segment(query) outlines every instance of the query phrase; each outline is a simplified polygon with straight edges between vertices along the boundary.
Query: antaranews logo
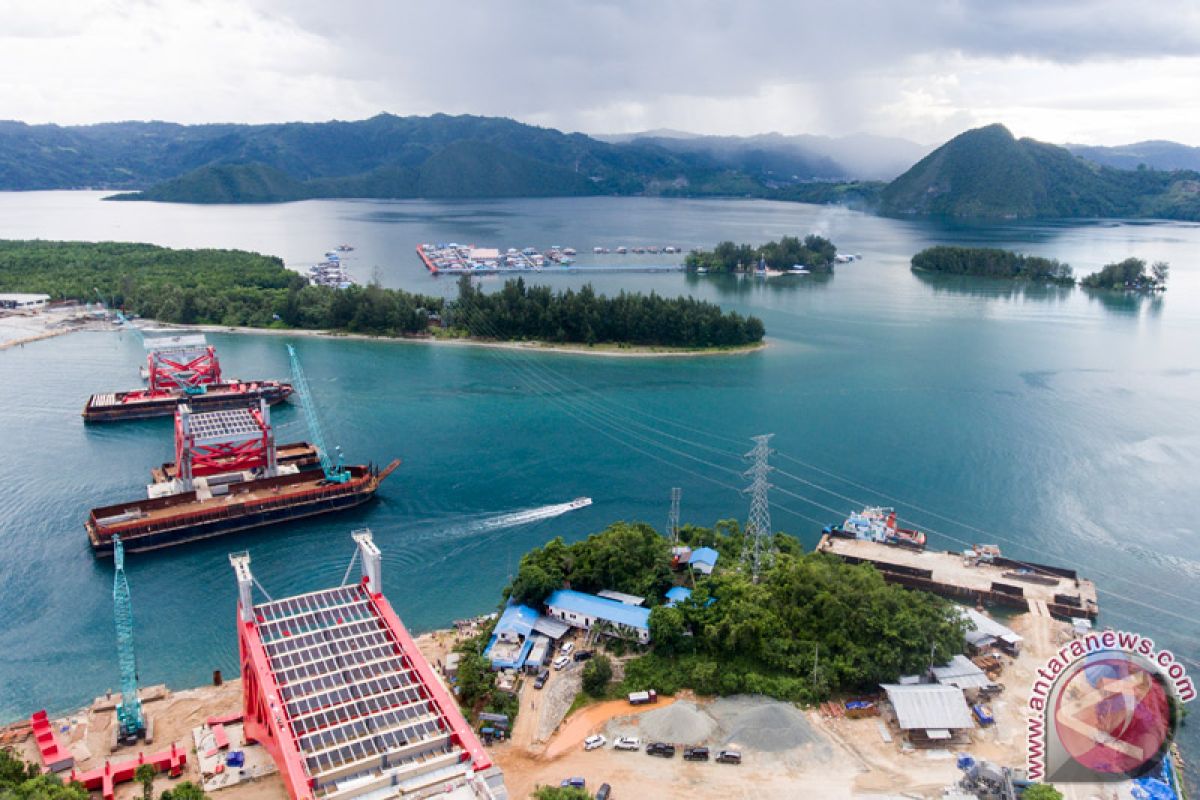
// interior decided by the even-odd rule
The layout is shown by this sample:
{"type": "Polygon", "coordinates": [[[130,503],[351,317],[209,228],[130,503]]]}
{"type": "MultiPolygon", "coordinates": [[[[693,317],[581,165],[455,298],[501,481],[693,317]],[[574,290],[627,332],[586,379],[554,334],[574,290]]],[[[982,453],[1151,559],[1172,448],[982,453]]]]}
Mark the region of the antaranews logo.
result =
{"type": "Polygon", "coordinates": [[[1195,688],[1184,667],[1169,650],[1157,650],[1152,640],[1135,633],[1110,630],[1076,639],[1066,645],[1038,671],[1030,696],[1028,724],[1028,773],[1031,780],[1053,782],[1108,782],[1140,777],[1157,767],[1169,748],[1175,732],[1179,705],[1195,699],[1195,688]]]}

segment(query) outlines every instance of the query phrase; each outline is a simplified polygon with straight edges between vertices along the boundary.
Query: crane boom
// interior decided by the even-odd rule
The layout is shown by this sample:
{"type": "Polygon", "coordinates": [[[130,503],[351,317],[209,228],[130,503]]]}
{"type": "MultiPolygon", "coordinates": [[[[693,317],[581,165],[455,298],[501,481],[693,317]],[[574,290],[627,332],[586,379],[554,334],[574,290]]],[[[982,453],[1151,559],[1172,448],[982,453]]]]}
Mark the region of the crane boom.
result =
{"type": "Polygon", "coordinates": [[[291,364],[293,387],[303,409],[312,442],[316,447],[324,475],[327,480],[338,483],[344,483],[350,478],[350,473],[342,467],[340,453],[336,462],[332,460],[326,447],[322,430],[306,377],[301,366],[294,347],[288,343],[287,348],[291,364]]]}
{"type": "Polygon", "coordinates": [[[145,732],[146,724],[138,692],[138,680],[136,658],[133,639],[133,616],[130,592],[124,569],[124,558],[123,547],[119,535],[113,535],[115,569],[113,593],[120,681],[121,701],[116,708],[120,738],[134,740],[145,732]]]}

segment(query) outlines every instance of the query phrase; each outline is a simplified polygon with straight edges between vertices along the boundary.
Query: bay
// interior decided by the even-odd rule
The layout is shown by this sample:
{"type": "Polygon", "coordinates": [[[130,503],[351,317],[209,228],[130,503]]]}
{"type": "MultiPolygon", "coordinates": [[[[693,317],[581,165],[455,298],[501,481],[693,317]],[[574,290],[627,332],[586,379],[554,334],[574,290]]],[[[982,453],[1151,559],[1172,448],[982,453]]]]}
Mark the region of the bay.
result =
{"type": "MultiPolygon", "coordinates": [[[[273,595],[304,591],[339,581],[351,556],[350,529],[369,525],[384,553],[384,588],[408,625],[419,631],[493,609],[522,552],[557,535],[574,540],[622,518],[665,525],[671,486],[683,487],[683,520],[700,524],[747,514],[742,458],[754,434],[775,432],[773,522],[813,546],[821,527],[866,502],[885,502],[928,531],[933,547],[957,550],[972,542],[995,542],[1012,556],[1076,568],[1099,585],[1103,625],[1140,631],[1179,654],[1200,675],[1200,542],[1194,504],[1200,497],[1200,226],[1184,223],[1106,221],[975,226],[878,218],[837,208],[755,201],[595,198],[461,202],[317,201],[265,206],[198,206],[100,202],[98,192],[0,193],[0,237],[145,241],[169,246],[245,248],[278,255],[300,270],[343,241],[356,246],[345,261],[355,278],[452,297],[454,281],[427,275],[412,250],[421,241],[455,241],[502,247],[575,246],[581,266],[678,264],[679,256],[592,256],[593,246],[709,246],[723,238],[755,243],[786,234],[822,233],[863,260],[838,267],[836,275],[763,280],[664,273],[596,272],[526,278],[555,286],[690,294],[764,319],[770,347],[749,355],[670,359],[621,359],[413,344],[255,335],[211,334],[228,375],[286,378],[285,341],[299,348],[329,437],[352,462],[404,460],[372,506],[346,515],[129,558],[141,681],[183,687],[237,671],[231,551],[250,550],[257,578],[273,595]],[[1170,291],[1154,299],[972,279],[921,278],[907,268],[912,253],[937,243],[993,245],[1063,259],[1081,274],[1130,255],[1172,263],[1170,291]],[[587,509],[544,519],[547,507],[585,494],[596,501],[587,509]]],[[[156,421],[85,429],[78,414],[89,393],[136,387],[142,346],[131,334],[72,334],[0,353],[0,718],[79,705],[117,683],[111,603],[111,564],[92,559],[81,524],[88,509],[141,495],[151,467],[171,458],[171,425],[156,421]]],[[[299,410],[285,406],[274,415],[282,442],[307,436],[299,410]]],[[[1197,737],[1187,732],[1184,747],[1195,754],[1197,737]]]]}

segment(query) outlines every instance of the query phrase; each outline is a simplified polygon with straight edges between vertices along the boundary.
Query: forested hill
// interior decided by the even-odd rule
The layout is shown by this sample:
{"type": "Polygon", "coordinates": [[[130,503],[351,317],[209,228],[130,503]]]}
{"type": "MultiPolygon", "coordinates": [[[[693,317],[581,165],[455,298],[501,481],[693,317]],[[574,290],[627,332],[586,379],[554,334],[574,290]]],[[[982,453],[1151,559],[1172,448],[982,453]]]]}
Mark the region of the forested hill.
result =
{"type": "Polygon", "coordinates": [[[361,121],[256,125],[222,124],[189,126],[158,122],[133,122],[67,127],[0,122],[0,190],[99,188],[145,190],[137,198],[192,202],[261,202],[323,197],[476,197],[617,194],[765,195],[771,191],[762,179],[703,153],[676,153],[648,141],[614,145],[578,133],[568,134],[503,118],[456,116],[403,117],[382,114],[361,121]]]}
{"type": "Polygon", "coordinates": [[[1153,217],[1200,220],[1200,173],[1190,171],[1120,170],[1085,161],[1063,148],[1030,139],[1017,139],[1002,125],[997,124],[965,132],[940,147],[886,187],[881,194],[880,210],[887,214],[976,218],[1001,218],[1153,217]]]}

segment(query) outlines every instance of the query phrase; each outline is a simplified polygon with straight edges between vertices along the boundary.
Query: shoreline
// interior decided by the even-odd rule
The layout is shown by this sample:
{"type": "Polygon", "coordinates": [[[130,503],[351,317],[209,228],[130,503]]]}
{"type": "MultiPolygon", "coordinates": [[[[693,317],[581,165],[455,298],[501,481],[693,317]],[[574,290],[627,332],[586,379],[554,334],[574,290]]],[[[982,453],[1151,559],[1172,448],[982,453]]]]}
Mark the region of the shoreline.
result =
{"type": "Polygon", "coordinates": [[[260,328],[241,326],[211,325],[186,325],[154,321],[157,326],[202,331],[208,333],[223,333],[248,335],[295,336],[314,338],[389,342],[430,345],[451,345],[531,352],[621,358],[683,358],[749,354],[766,349],[770,343],[765,340],[751,345],[729,348],[708,348],[692,349],[637,345],[626,346],[603,344],[592,347],[575,344],[555,344],[538,341],[498,341],[468,338],[400,337],[354,333],[342,333],[325,329],[260,328]]]}

